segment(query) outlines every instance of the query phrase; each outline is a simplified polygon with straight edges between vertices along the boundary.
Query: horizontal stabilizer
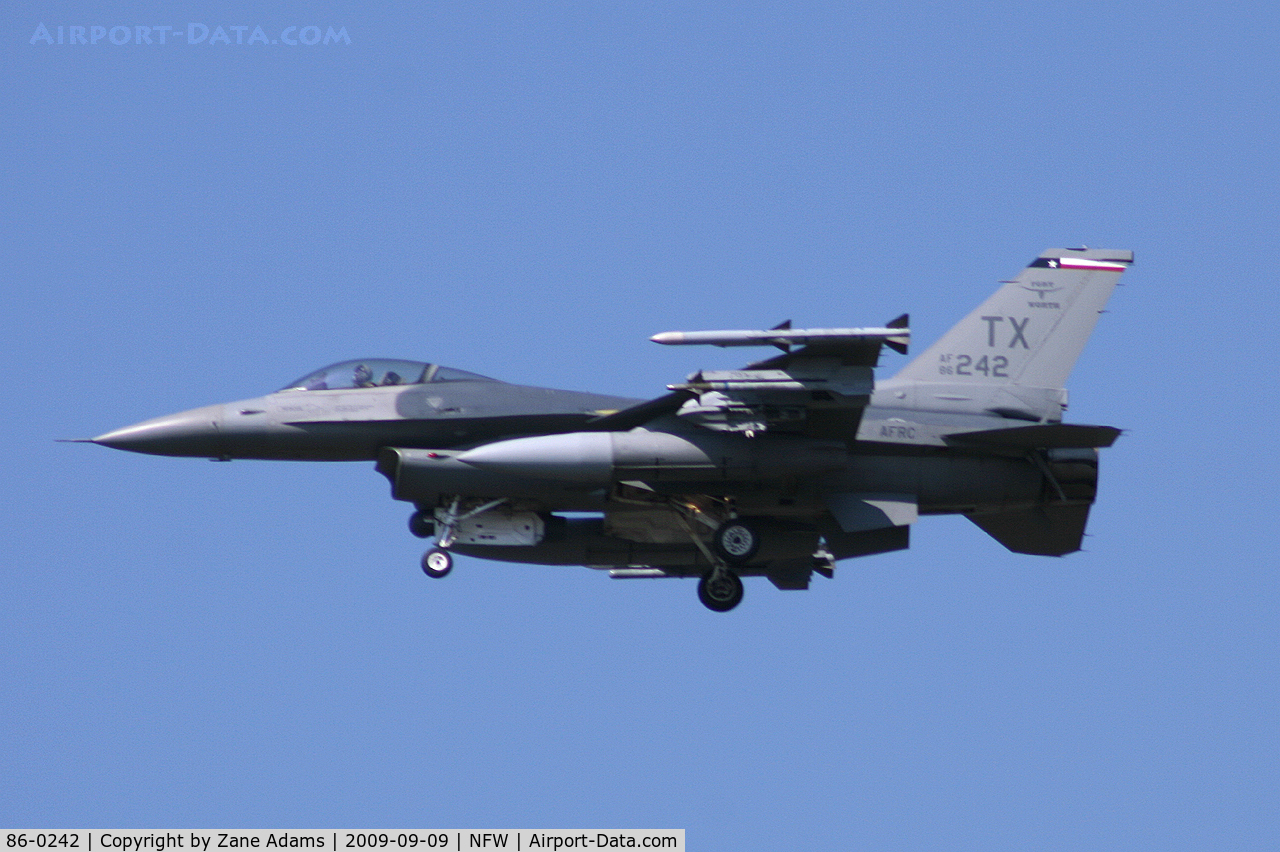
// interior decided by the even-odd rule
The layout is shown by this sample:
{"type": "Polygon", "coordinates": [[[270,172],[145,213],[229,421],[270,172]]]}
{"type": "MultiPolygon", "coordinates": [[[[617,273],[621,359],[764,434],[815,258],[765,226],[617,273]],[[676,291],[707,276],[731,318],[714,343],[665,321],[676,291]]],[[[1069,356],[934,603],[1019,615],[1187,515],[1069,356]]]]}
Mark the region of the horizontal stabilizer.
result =
{"type": "Polygon", "coordinates": [[[1109,448],[1123,431],[1114,427],[1056,423],[1058,424],[1037,424],[1017,427],[961,433],[944,436],[946,443],[953,445],[965,444],[994,446],[1017,449],[1062,448],[1109,448]]]}
{"type": "Polygon", "coordinates": [[[809,588],[813,567],[813,559],[800,560],[776,560],[769,567],[767,577],[777,589],[784,590],[805,590],[809,588]]]}
{"type": "Polygon", "coordinates": [[[973,513],[965,516],[1012,552],[1035,555],[1060,556],[1080,550],[1090,506],[1086,504],[1047,504],[1026,509],[989,513],[973,513]]]}
{"type": "Polygon", "coordinates": [[[839,493],[827,495],[824,501],[844,532],[852,533],[913,524],[918,518],[918,507],[915,495],[905,494],[859,493],[839,493]]]}
{"type": "Polygon", "coordinates": [[[853,533],[838,531],[824,531],[823,536],[826,546],[833,557],[838,560],[884,553],[907,549],[909,544],[911,526],[903,525],[853,533]]]}

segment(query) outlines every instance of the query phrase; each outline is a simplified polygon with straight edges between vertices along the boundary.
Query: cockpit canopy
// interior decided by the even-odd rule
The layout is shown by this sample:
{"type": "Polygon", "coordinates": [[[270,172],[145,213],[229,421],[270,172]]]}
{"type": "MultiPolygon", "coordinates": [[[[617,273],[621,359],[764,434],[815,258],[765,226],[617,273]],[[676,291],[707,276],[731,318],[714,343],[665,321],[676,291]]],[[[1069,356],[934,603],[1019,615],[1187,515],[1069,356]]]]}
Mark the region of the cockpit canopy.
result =
{"type": "Polygon", "coordinates": [[[280,391],[323,390],[347,389],[457,381],[496,381],[490,378],[469,372],[422,362],[387,359],[363,359],[334,364],[311,373],[283,387],[280,391]]]}

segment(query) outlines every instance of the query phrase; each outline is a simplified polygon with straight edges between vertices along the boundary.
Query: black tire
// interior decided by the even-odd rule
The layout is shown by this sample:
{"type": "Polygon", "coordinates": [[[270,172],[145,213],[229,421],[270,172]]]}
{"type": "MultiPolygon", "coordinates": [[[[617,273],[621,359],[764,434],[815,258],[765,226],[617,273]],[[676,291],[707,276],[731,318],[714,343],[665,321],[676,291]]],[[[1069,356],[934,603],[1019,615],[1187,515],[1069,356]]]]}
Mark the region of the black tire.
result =
{"type": "Polygon", "coordinates": [[[452,556],[448,551],[441,548],[433,548],[425,553],[421,561],[422,569],[427,576],[434,578],[441,578],[449,574],[453,566],[452,556]]]}
{"type": "Polygon", "coordinates": [[[709,572],[700,579],[698,586],[698,597],[705,606],[713,611],[724,612],[731,610],[741,602],[744,594],[743,583],[738,575],[728,571],[718,572],[709,572]]]}
{"type": "Polygon", "coordinates": [[[416,537],[425,539],[434,536],[435,532],[435,526],[434,519],[429,514],[419,511],[410,516],[408,524],[410,532],[416,537]]]}
{"type": "Polygon", "coordinates": [[[732,519],[722,524],[715,532],[713,538],[715,549],[720,556],[731,564],[743,564],[750,560],[758,551],[760,544],[760,535],[754,527],[741,519],[732,519]]]}

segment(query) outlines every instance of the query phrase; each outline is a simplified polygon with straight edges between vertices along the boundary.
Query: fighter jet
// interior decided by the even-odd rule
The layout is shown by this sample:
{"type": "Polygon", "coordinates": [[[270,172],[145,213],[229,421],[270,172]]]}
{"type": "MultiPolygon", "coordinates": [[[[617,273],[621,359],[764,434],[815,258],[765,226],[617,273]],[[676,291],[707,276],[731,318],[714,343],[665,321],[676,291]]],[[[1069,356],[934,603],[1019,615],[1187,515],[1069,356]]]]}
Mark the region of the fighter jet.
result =
{"type": "Polygon", "coordinates": [[[508,562],[588,566],[621,578],[698,578],[698,597],[710,610],[729,611],[743,599],[743,576],[764,576],[780,589],[805,589],[815,572],[832,579],[837,561],[908,548],[910,527],[921,515],[962,514],[1014,553],[1060,556],[1079,549],[1098,481],[1098,449],[1112,446],[1120,429],[1063,422],[1066,380],[1121,275],[1134,261],[1130,250],[1048,249],[892,378],[877,382],[873,372],[885,347],[905,355],[910,334],[906,314],[880,328],[827,328],[665,332],[651,338],[659,344],[774,347],[780,352],[736,370],[699,370],[650,401],[515,385],[432,363],[383,359],[352,360],[323,368],[263,397],[191,410],[108,432],[92,443],[143,453],[220,459],[368,460],[390,481],[393,498],[414,504],[410,531],[435,543],[421,559],[424,573],[437,579],[451,573],[454,553],[508,562]]]}

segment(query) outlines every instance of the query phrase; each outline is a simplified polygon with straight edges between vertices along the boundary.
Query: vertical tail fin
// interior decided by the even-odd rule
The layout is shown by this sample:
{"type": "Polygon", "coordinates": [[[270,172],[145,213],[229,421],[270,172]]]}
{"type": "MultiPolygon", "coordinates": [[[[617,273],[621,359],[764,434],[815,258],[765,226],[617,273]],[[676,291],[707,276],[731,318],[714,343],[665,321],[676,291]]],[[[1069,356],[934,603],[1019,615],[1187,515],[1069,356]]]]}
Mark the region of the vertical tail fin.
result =
{"type": "Polygon", "coordinates": [[[1124,250],[1047,249],[1012,281],[1005,282],[996,292],[890,380],[877,386],[916,408],[950,411],[991,412],[1034,420],[1059,420],[1066,400],[1065,383],[1123,271],[1133,262],[1133,252],[1124,250]]]}

